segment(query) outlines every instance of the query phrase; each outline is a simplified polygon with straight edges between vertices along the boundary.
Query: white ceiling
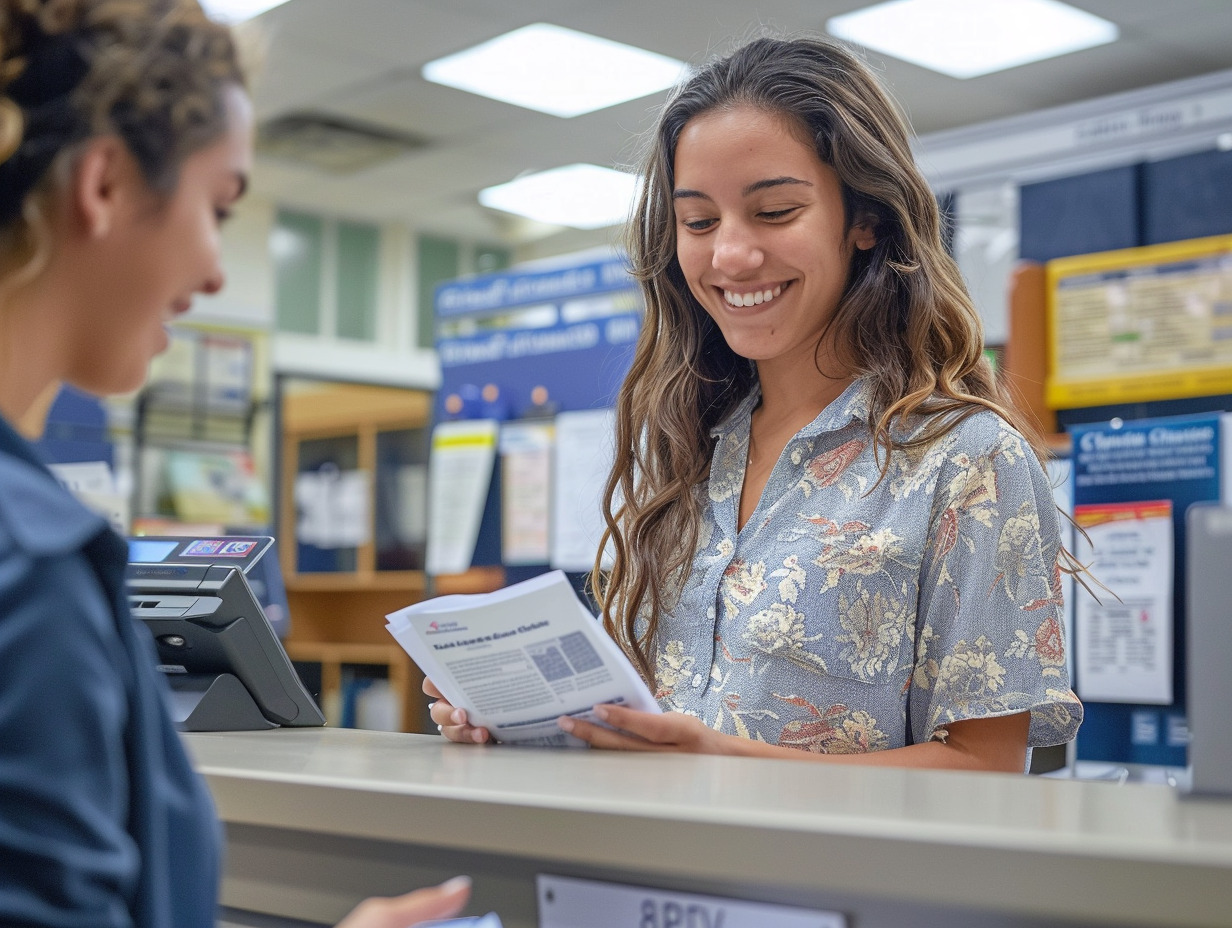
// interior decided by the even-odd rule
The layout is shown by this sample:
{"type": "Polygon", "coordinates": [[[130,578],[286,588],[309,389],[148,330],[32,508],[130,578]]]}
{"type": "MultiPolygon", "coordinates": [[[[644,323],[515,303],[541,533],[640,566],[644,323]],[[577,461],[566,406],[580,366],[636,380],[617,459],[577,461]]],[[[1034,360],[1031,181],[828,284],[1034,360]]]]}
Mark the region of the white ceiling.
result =
{"type": "MultiPolygon", "coordinates": [[[[477,205],[477,190],[527,172],[579,161],[616,165],[636,163],[636,135],[650,127],[662,93],[571,119],[561,119],[425,82],[419,75],[422,64],[531,22],[550,22],[635,45],[697,64],[760,30],[820,32],[828,17],[867,5],[867,0],[291,0],[255,20],[267,50],[253,91],[260,120],[304,109],[339,115],[423,138],[428,144],[410,154],[342,178],[268,157],[258,159],[253,189],[276,202],[338,216],[404,223],[418,230],[476,241],[519,245],[538,237],[537,253],[568,251],[611,241],[612,229],[593,233],[562,232],[552,236],[477,205]]],[[[1120,24],[1122,37],[1116,43],[969,80],[958,80],[869,52],[868,60],[880,71],[919,135],[1232,67],[1232,1],[1211,0],[1069,0],[1074,5],[1120,24]]]]}

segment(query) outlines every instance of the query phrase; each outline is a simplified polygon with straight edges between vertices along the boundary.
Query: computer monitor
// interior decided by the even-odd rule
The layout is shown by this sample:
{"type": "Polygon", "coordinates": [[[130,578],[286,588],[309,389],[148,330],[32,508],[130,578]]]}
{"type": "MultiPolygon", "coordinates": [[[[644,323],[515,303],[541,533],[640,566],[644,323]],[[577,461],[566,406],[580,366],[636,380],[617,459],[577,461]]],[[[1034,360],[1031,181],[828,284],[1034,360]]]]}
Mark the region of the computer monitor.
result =
{"type": "Polygon", "coordinates": [[[131,537],[126,579],[132,613],[151,631],[158,653],[158,669],[166,675],[172,694],[171,712],[178,729],[188,731],[251,730],[288,726],[324,726],[324,716],[302,684],[245,577],[274,541],[269,536],[227,536],[223,537],[131,537]]]}

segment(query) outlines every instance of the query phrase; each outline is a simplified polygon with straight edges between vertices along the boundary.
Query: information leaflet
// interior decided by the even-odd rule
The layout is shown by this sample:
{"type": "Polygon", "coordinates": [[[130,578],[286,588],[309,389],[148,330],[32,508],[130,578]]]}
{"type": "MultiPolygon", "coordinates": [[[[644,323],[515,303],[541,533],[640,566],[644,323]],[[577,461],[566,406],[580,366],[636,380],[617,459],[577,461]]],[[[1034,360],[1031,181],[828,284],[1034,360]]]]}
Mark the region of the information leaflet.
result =
{"type": "Polygon", "coordinates": [[[1077,598],[1075,624],[1078,631],[1078,694],[1083,700],[1167,705],[1173,703],[1173,618],[1172,614],[1173,554],[1173,528],[1171,500],[1075,506],[1075,520],[1084,532],[1084,545],[1078,555],[1108,592],[1099,598],[1087,594],[1077,598]]]}
{"type": "Polygon", "coordinates": [[[387,615],[389,631],[451,703],[466,710],[473,724],[488,728],[497,741],[578,747],[584,743],[560,731],[555,720],[564,715],[598,723],[591,710],[595,704],[615,704],[650,712],[660,711],[651,693],[622,652],[582,604],[562,571],[554,571],[491,593],[439,596],[387,615]]]}

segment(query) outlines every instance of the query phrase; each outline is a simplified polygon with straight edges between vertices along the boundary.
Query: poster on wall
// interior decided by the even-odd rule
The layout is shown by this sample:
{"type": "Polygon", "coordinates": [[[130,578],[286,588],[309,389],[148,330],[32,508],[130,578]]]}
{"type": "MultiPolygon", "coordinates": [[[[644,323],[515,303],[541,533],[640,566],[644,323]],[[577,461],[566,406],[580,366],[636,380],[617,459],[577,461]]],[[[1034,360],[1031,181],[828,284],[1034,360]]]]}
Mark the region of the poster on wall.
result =
{"type": "Polygon", "coordinates": [[[477,541],[484,507],[492,479],[498,442],[498,423],[492,419],[440,423],[433,429],[429,463],[429,517],[426,559],[426,571],[432,575],[460,573],[470,568],[477,541]]]}
{"type": "Polygon", "coordinates": [[[508,565],[528,565],[543,564],[548,562],[554,425],[549,420],[504,423],[500,433],[502,528],[501,561],[508,565]]]}
{"type": "Polygon", "coordinates": [[[1232,236],[1215,237],[1057,259],[1047,263],[1049,323],[1049,368],[1045,394],[1050,407],[1060,409],[1216,395],[1232,391],[1232,236]]]}
{"type": "MultiPolygon", "coordinates": [[[[567,571],[586,572],[593,568],[605,525],[602,513],[602,494],[613,460],[613,440],[615,432],[615,412],[611,408],[563,413],[557,417],[557,432],[551,555],[551,566],[567,571]]],[[[605,557],[605,565],[610,566],[610,557],[605,557]]]]}
{"type": "Polygon", "coordinates": [[[1084,540],[1077,555],[1104,590],[1077,598],[1075,614],[1078,696],[1089,701],[1169,705],[1173,702],[1173,618],[1172,614],[1173,552],[1172,503],[1168,500],[1076,506],[1074,513],[1075,522],[1083,531],[1084,540]]]}

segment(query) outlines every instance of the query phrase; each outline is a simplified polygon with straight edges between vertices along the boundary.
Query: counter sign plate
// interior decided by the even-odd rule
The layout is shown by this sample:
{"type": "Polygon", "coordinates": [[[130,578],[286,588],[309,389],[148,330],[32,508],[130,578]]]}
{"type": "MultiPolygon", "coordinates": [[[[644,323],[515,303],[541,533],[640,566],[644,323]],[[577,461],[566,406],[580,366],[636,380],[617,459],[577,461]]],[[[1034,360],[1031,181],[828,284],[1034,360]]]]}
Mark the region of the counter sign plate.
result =
{"type": "Polygon", "coordinates": [[[541,874],[536,878],[540,928],[847,928],[847,917],[842,914],[712,896],[683,893],[541,874]]]}

